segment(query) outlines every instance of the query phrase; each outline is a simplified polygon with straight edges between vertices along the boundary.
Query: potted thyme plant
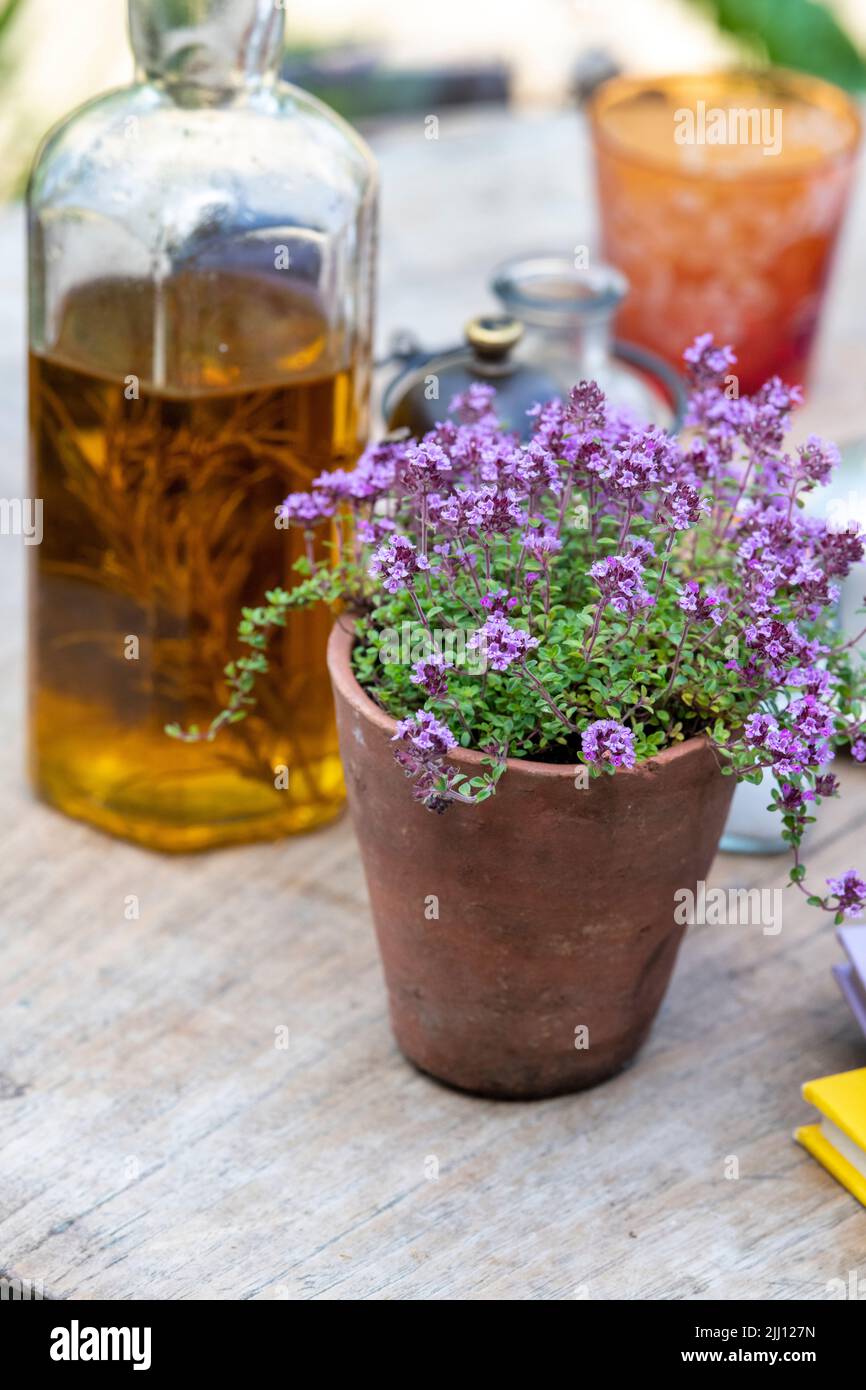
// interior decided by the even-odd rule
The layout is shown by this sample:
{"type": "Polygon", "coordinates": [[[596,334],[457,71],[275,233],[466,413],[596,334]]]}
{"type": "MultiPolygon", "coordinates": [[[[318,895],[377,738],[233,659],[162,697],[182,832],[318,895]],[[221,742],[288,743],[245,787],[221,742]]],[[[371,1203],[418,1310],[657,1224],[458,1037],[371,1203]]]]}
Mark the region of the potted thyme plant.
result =
{"type": "Polygon", "coordinates": [[[828,482],[836,451],[813,437],[790,454],[783,441],[799,392],[774,378],[752,397],[737,397],[733,354],[705,335],[685,354],[692,387],[684,437],[636,426],[609,406],[595,383],[580,382],[569,398],[536,407],[533,437],[523,445],[497,422],[492,390],[477,384],[452,404],[452,417],[419,441],[385,442],[367,450],[354,471],[328,472],[280,506],[276,524],[301,527],[311,544],[296,588],[270,591],[262,608],[244,610],[239,635],[251,652],[226,668],[230,699],[206,730],[169,730],[178,738],[212,738],[254,704],[254,682],[267,671],[267,641],[297,607],[325,601],[339,612],[328,654],[350,805],[364,860],[398,1043],[417,1066],[450,1083],[485,1095],[536,1096],[592,1085],[625,1065],[645,1039],[666,989],[684,928],[674,920],[674,894],[704,878],[715,853],[736,779],[776,778],[772,800],[793,853],[790,887],[839,922],[866,904],[866,885],[852,869],[820,888],[808,885],[799,847],[812,810],[839,788],[827,766],[839,746],[866,760],[862,658],[834,630],[835,585],[864,554],[860,536],[803,515],[803,494],[828,482]],[[331,563],[313,561],[313,532],[333,527],[331,563]]]}

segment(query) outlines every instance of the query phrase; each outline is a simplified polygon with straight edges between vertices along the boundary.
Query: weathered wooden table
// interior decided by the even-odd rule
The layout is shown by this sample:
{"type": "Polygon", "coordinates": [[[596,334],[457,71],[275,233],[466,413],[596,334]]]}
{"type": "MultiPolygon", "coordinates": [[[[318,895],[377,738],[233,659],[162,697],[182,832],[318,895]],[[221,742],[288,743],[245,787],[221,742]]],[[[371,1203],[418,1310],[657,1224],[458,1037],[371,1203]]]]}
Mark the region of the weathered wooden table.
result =
{"type": "MultiPolygon", "coordinates": [[[[791,1140],[806,1112],[798,1091],[806,1078],[866,1064],[866,1047],[829,974],[839,954],[831,928],[789,893],[779,935],[744,926],[692,929],[652,1038],[635,1067],[596,1091],[532,1105],[484,1102],[451,1092],[415,1073],[392,1045],[361,870],[349,824],[291,842],[181,859],[162,858],[108,839],[31,802],[21,771],[22,544],[0,536],[3,769],[0,955],[0,1268],[39,1282],[54,1297],[166,1299],[825,1298],[829,1281],[866,1271],[866,1213],[791,1140]],[[140,920],[125,921],[124,900],[139,896],[140,920]],[[274,1046],[280,1028],[288,1029],[289,1047],[274,1046]]],[[[490,262],[520,248],[585,242],[592,234],[584,144],[572,118],[506,120],[501,116],[443,119],[438,143],[425,141],[420,119],[377,136],[385,176],[383,328],[421,324],[434,344],[452,339],[478,302],[490,262]]],[[[862,392],[864,275],[855,212],[831,307],[809,424],[849,436],[866,430],[862,392]]],[[[0,398],[4,424],[3,495],[22,496],[20,216],[0,227],[0,398]]],[[[866,770],[846,769],[844,800],[830,807],[809,856],[816,878],[866,860],[866,770]]],[[[785,881],[785,860],[721,857],[714,868],[715,885],[773,887],[785,881]]]]}

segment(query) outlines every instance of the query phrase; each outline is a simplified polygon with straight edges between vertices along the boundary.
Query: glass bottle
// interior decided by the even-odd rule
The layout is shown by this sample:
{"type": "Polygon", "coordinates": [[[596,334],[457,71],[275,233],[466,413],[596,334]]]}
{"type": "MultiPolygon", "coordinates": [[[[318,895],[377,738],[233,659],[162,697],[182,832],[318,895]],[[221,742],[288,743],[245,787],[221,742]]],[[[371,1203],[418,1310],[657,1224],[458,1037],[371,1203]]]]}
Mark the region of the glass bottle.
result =
{"type": "Polygon", "coordinates": [[[312,829],[337,814],[343,790],[324,655],[329,619],[326,611],[294,614],[272,648],[271,670],[254,711],[211,742],[180,744],[164,735],[165,723],[205,725],[224,701],[223,665],[241,653],[235,633],[242,605],[259,605],[267,588],[297,583],[298,533],[278,525],[274,510],[285,495],[323,470],[355,461],[367,431],[377,179],[371,154],[353,130],[321,103],[278,79],[285,13],[276,0],[130,0],[130,30],[137,63],[134,85],[91,101],[48,135],[38,155],[29,189],[31,495],[43,500],[43,541],[35,552],[31,591],[31,753],[34,784],[43,798],[68,813],[151,847],[179,851],[312,829]]]}
{"type": "Polygon", "coordinates": [[[519,319],[525,331],[514,355],[517,361],[528,363],[557,383],[557,393],[565,396],[580,379],[596,381],[613,404],[631,413],[637,421],[675,430],[681,422],[684,398],[680,378],[667,364],[648,352],[625,343],[612,341],[613,317],[628,293],[628,280],[617,270],[608,264],[579,269],[566,255],[519,256],[501,265],[493,274],[490,288],[507,313],[519,319]]]}

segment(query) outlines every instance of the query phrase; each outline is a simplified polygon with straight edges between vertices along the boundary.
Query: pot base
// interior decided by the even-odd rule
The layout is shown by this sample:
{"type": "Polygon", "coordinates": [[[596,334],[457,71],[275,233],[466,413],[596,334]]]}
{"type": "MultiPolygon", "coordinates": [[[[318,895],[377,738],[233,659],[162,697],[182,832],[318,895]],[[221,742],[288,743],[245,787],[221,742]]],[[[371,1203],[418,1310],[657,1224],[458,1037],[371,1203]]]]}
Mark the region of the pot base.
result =
{"type": "MultiPolygon", "coordinates": [[[[411,1041],[406,1041],[405,1015],[399,1020],[391,1008],[391,1027],[397,1047],[403,1057],[421,1074],[452,1090],[474,1097],[514,1102],[542,1100],[592,1089],[626,1070],[636,1058],[649,1036],[653,1020],[631,1037],[605,1047],[603,1056],[591,1055],[591,1049],[530,1061],[525,1057],[502,1058],[487,1039],[486,1046],[468,1045],[460,1057],[435,1051],[423,1042],[414,1055],[411,1041]]],[[[414,1019],[407,1030],[413,1031],[414,1019]]]]}
{"type": "Polygon", "coordinates": [[[627,1070],[637,1054],[614,1066],[599,1070],[596,1075],[568,1082],[564,1081],[539,1089],[528,1089],[514,1088],[500,1081],[487,1086],[483,1083],[468,1085],[435,1073],[417,1062],[397,1043],[400,1054],[420,1075],[451,1091],[473,1098],[500,1101],[504,1103],[527,1103],[538,1102],[588,1090],[600,1085],[627,1070]]]}

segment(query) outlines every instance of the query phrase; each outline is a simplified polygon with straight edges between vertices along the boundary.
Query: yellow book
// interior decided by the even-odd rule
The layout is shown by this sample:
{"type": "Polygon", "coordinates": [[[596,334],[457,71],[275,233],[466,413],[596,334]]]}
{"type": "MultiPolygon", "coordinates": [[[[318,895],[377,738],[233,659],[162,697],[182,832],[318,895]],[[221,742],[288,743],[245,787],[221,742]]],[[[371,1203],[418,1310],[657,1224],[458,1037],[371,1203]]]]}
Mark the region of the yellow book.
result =
{"type": "Polygon", "coordinates": [[[817,1108],[822,1117],[820,1122],[800,1127],[794,1137],[862,1204],[866,1207],[866,1067],[818,1079],[804,1084],[802,1091],[803,1097],[817,1108]]]}

